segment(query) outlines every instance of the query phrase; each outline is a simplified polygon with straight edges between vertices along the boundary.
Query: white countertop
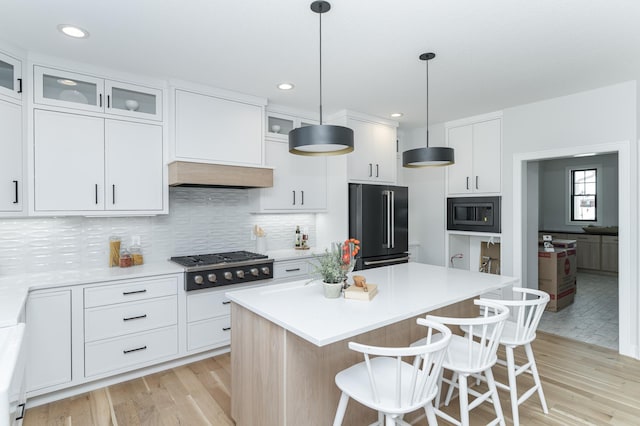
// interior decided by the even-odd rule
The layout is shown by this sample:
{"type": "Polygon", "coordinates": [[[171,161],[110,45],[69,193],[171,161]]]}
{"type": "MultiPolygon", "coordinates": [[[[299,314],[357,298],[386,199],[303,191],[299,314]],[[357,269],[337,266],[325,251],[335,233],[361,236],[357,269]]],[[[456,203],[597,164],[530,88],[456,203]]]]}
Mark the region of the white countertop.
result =
{"type": "Polygon", "coordinates": [[[319,280],[306,285],[307,280],[266,287],[228,292],[227,297],[232,301],[318,346],[323,346],[461,301],[478,296],[483,293],[510,286],[518,282],[518,278],[467,271],[417,263],[408,263],[360,271],[356,273],[365,276],[368,283],[377,284],[379,292],[371,301],[364,301],[340,298],[330,299],[324,297],[322,284],[319,280]]]}
{"type": "Polygon", "coordinates": [[[29,273],[4,276],[0,277],[0,327],[5,327],[17,324],[25,304],[29,291],[67,286],[127,279],[131,279],[185,272],[183,267],[169,261],[152,263],[126,268],[110,267],[98,268],[79,268],[71,270],[64,270],[36,273],[29,273]]]}
{"type": "Polygon", "coordinates": [[[294,248],[290,249],[274,250],[270,250],[265,253],[267,256],[275,261],[279,261],[294,260],[302,258],[310,258],[316,255],[320,255],[325,252],[325,248],[312,247],[306,250],[299,250],[294,248]]]}

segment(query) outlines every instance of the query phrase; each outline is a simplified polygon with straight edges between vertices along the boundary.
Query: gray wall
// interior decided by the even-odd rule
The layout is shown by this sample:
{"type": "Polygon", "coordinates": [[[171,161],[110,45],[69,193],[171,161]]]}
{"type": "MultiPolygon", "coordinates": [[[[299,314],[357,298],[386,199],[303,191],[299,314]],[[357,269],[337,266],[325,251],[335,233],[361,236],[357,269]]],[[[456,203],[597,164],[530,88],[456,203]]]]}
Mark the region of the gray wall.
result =
{"type": "Polygon", "coordinates": [[[567,225],[568,212],[566,199],[571,195],[567,192],[567,167],[581,167],[602,166],[602,175],[598,178],[602,179],[602,193],[598,194],[598,221],[600,226],[618,226],[618,154],[607,154],[598,156],[575,158],[568,158],[540,161],[540,202],[539,229],[553,231],[575,231],[580,232],[582,225],[567,225]]]}

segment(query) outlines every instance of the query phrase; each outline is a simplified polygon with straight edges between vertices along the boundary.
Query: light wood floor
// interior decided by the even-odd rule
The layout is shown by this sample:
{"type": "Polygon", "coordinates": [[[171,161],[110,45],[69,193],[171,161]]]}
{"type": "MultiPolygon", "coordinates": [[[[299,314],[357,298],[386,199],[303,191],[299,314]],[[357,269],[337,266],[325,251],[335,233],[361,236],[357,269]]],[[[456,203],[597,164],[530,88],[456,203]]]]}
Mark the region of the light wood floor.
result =
{"type": "MultiPolygon", "coordinates": [[[[225,354],[220,356],[116,385],[27,410],[24,425],[233,425],[230,415],[230,355],[225,354]]],[[[521,425],[640,425],[640,362],[619,355],[611,350],[539,332],[534,349],[549,409],[548,416],[542,413],[537,396],[533,396],[520,407],[521,425]]],[[[485,425],[492,417],[491,404],[483,404],[472,412],[471,425],[485,425]]],[[[501,401],[507,424],[511,424],[511,414],[507,391],[500,391],[501,401]]],[[[497,380],[506,382],[504,369],[496,366],[495,375],[497,380]]],[[[456,399],[445,411],[456,413],[458,408],[456,399]]],[[[522,384],[532,384],[530,377],[523,377],[522,384]]],[[[415,424],[422,426],[427,424],[423,417],[415,424]]],[[[516,356],[522,362],[525,353],[516,356]]],[[[449,424],[439,419],[439,425],[449,424]]]]}

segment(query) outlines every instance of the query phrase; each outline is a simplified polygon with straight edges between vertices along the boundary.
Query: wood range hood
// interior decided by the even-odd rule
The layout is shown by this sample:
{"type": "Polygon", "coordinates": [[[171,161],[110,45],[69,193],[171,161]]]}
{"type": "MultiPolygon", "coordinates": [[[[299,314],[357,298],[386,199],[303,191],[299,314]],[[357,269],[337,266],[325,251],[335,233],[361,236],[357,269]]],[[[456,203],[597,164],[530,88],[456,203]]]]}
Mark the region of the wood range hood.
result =
{"type": "Polygon", "coordinates": [[[254,188],[265,188],[273,186],[273,169],[269,168],[201,163],[193,162],[176,161],[168,164],[168,174],[169,186],[213,187],[254,188]]]}

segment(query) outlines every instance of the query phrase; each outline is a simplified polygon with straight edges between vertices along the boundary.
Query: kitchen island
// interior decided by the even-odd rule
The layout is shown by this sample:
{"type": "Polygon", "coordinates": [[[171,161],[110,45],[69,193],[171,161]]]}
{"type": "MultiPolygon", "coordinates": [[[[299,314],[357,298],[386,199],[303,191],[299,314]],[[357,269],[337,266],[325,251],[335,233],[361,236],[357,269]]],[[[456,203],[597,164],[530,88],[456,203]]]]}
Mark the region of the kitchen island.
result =
{"type": "MultiPolygon", "coordinates": [[[[486,274],[415,263],[409,263],[357,272],[366,277],[368,283],[377,284],[379,292],[372,301],[324,298],[321,282],[298,281],[280,285],[229,292],[226,296],[232,301],[231,342],[232,372],[232,415],[237,425],[326,425],[332,423],[340,393],[334,382],[334,376],[339,371],[362,360],[361,355],[348,350],[347,341],[384,346],[405,346],[424,336],[424,328],[415,325],[415,318],[429,312],[443,315],[474,316],[472,300],[481,294],[517,284],[518,278],[486,274]]],[[[349,405],[344,424],[369,424],[377,418],[374,412],[353,401],[349,405]]]]}

